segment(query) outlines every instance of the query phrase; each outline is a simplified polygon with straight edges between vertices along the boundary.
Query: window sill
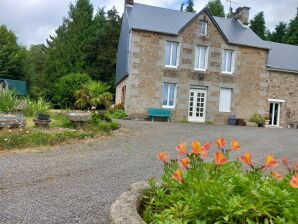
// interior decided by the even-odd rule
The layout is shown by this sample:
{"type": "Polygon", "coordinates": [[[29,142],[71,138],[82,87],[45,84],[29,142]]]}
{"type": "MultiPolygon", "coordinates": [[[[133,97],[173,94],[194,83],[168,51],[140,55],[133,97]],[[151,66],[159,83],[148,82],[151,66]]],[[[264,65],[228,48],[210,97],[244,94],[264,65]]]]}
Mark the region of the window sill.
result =
{"type": "Polygon", "coordinates": [[[167,70],[180,71],[182,70],[178,67],[172,67],[166,66],[162,69],[167,70]]]}
{"type": "Polygon", "coordinates": [[[231,111],[219,111],[219,113],[231,113],[231,111]]]}
{"type": "Polygon", "coordinates": [[[162,106],[162,108],[167,109],[175,109],[177,107],[173,106],[162,106]]]}
{"type": "Polygon", "coordinates": [[[202,72],[206,73],[207,71],[207,69],[194,69],[195,72],[202,72]]]}
{"type": "Polygon", "coordinates": [[[234,72],[222,72],[223,75],[227,75],[232,76],[234,75],[234,72]]]}

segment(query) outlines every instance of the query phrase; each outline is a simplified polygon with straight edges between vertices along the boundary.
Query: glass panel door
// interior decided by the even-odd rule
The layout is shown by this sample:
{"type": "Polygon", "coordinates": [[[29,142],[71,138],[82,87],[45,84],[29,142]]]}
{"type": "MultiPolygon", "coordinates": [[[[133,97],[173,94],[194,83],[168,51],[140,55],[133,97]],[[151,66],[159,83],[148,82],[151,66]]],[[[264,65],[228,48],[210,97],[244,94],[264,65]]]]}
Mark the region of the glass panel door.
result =
{"type": "Polygon", "coordinates": [[[280,105],[281,105],[280,103],[272,102],[270,104],[270,120],[269,124],[272,126],[279,126],[280,114],[280,105]]]}
{"type": "Polygon", "coordinates": [[[188,121],[199,122],[205,122],[206,103],[207,91],[207,90],[196,89],[192,89],[190,90],[189,107],[188,121]]]}

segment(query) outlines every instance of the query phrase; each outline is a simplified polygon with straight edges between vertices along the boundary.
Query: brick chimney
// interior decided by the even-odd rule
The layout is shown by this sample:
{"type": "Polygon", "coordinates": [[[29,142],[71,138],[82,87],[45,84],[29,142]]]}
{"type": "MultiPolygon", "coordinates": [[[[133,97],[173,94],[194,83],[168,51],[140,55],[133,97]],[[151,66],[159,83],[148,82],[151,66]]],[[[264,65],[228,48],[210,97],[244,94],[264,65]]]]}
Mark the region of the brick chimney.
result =
{"type": "Polygon", "coordinates": [[[134,5],[134,0],[125,0],[125,6],[128,5],[134,5]]]}
{"type": "Polygon", "coordinates": [[[237,8],[235,13],[233,15],[233,19],[239,20],[243,23],[241,24],[248,25],[249,23],[249,14],[250,8],[248,7],[240,7],[238,8],[237,8]]]}

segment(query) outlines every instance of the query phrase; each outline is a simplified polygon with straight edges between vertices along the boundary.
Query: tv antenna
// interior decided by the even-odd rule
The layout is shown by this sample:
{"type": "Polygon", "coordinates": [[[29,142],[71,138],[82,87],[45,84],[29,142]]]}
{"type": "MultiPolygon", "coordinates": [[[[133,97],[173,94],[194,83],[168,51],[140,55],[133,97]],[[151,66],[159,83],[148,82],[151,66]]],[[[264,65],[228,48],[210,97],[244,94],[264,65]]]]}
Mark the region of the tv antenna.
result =
{"type": "Polygon", "coordinates": [[[238,4],[238,2],[230,0],[226,0],[228,3],[229,1],[229,8],[231,9],[232,8],[232,4],[238,4]]]}

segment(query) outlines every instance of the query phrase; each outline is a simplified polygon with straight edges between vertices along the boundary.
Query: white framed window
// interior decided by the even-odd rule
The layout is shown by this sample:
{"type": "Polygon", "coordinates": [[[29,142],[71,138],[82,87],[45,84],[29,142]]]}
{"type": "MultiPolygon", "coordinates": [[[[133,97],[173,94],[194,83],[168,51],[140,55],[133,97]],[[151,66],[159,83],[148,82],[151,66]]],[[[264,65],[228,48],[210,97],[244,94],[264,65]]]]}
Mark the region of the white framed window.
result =
{"type": "Polygon", "coordinates": [[[167,41],[166,45],[165,60],[165,65],[166,67],[170,67],[177,68],[179,64],[179,43],[175,42],[173,42],[167,41]]]}
{"type": "Polygon", "coordinates": [[[175,108],[176,104],[177,90],[177,84],[173,83],[165,83],[167,82],[163,83],[162,92],[162,107],[167,108],[175,108]]]}
{"type": "Polygon", "coordinates": [[[207,34],[207,29],[208,25],[207,21],[200,21],[199,24],[199,35],[206,36],[207,34]]]}
{"type": "Polygon", "coordinates": [[[232,94],[232,89],[228,88],[220,88],[219,106],[219,112],[231,112],[231,108],[232,94]]]}
{"type": "Polygon", "coordinates": [[[196,46],[195,55],[195,70],[206,71],[208,66],[208,47],[204,46],[196,46]]]}
{"type": "Polygon", "coordinates": [[[222,70],[223,73],[232,74],[234,73],[235,61],[235,52],[232,50],[224,50],[223,53],[222,70]]]}

